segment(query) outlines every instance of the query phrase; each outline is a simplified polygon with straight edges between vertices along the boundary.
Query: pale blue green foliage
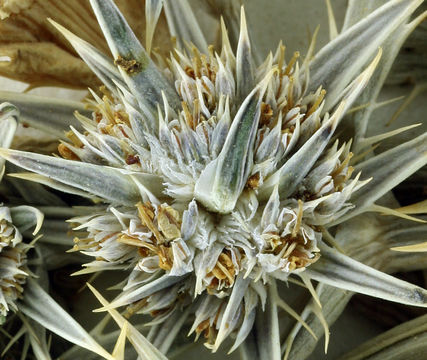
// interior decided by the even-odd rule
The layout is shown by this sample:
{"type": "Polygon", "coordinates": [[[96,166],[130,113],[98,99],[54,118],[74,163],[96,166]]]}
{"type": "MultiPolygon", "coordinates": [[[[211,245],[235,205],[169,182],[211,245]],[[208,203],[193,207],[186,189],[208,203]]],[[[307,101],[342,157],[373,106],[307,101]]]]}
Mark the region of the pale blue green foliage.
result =
{"type": "MultiPolygon", "coordinates": [[[[258,66],[253,56],[243,8],[241,14],[240,34],[236,50],[231,48],[226,29],[222,22],[222,48],[215,50],[208,48],[187,1],[146,1],[147,23],[147,52],[138,40],[112,0],[90,0],[91,4],[112,53],[112,59],[52,21],[111,92],[111,96],[102,98],[94,93],[90,105],[94,115],[77,114],[83,130],[73,127],[60,147],[64,159],[13,150],[0,150],[0,156],[35,174],[19,174],[24,178],[106,203],[88,215],[71,219],[89,236],[76,239],[74,250],[94,257],[79,274],[121,269],[129,273],[121,295],[97,311],[110,311],[123,329],[124,323],[114,308],[127,306],[127,313],[155,314],[148,339],[166,354],[180,328],[190,319],[193,324],[189,333],[206,334],[206,346],[215,351],[231,334],[235,339],[232,350],[237,348],[247,339],[263,333],[255,342],[260,359],[280,359],[283,352],[287,355],[301,326],[316,337],[304,319],[313,312],[327,329],[312,280],[337,287],[411,305],[427,306],[427,291],[376,270],[340,253],[328,231],[333,227],[369,210],[380,197],[427,163],[425,134],[386,153],[374,156],[352,167],[352,140],[342,141],[336,131],[349,111],[368,93],[375,99],[380,85],[369,82],[387,67],[384,61],[396,55],[395,49],[386,46],[397,29],[405,24],[422,0],[391,0],[337,36],[313,57],[309,56],[300,64],[297,53],[287,62],[281,45],[258,66]],[[157,64],[151,59],[152,35],[163,4],[172,35],[178,36],[179,47],[157,64]],[[314,297],[301,317],[284,302],[277,289],[289,280],[304,284],[314,297]],[[299,322],[284,344],[280,344],[278,312],[279,307],[299,322]]],[[[364,140],[364,118],[357,121],[358,147],[364,140]]]]}

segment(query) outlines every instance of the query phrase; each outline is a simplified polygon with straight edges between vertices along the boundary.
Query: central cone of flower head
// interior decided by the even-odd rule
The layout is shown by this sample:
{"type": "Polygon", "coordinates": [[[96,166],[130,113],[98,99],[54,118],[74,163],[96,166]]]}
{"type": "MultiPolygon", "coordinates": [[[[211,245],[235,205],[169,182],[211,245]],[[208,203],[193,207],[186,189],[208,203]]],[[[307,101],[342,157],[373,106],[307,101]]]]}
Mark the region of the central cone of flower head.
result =
{"type": "MultiPolygon", "coordinates": [[[[325,91],[320,88],[313,92],[307,91],[308,72],[306,61],[300,69],[296,52],[287,63],[282,45],[258,67],[254,63],[243,14],[241,32],[236,54],[232,51],[223,25],[223,46],[217,53],[211,46],[205,54],[194,46],[182,52],[175,49],[170,59],[161,59],[155,66],[141,47],[141,62],[136,56],[128,58],[116,55],[115,63],[128,83],[115,79],[121,92],[104,90],[102,99],[93,93],[95,100],[90,102],[94,119],[78,116],[86,130],[83,134],[74,129],[67,134],[71,142],[60,144],[59,150],[63,158],[123,169],[123,177],[131,174],[141,193],[141,200],[136,207],[114,203],[106,211],[73,220],[88,231],[88,236],[75,239],[75,249],[97,258],[87,266],[88,272],[117,267],[134,268],[123,293],[111,306],[129,305],[128,315],[141,311],[164,317],[200,297],[192,331],[204,332],[215,349],[229,333],[239,329],[241,343],[252,326],[257,303],[264,297],[257,283],[259,279],[266,281],[271,277],[286,279],[290,273],[299,272],[319,258],[317,244],[321,237],[321,227],[342,215],[352,206],[346,201],[360,185],[357,179],[351,180],[350,144],[329,143],[343,110],[342,103],[332,116],[323,113],[325,91]],[[132,96],[127,88],[131,86],[145,88],[140,98],[132,96]],[[155,78],[167,87],[161,92],[149,84],[155,78]],[[236,314],[230,324],[224,313],[226,308],[236,314]]],[[[120,50],[120,41],[115,46],[120,50]]]]}
{"type": "Polygon", "coordinates": [[[28,275],[23,269],[26,263],[26,253],[29,247],[22,242],[22,237],[17,228],[13,226],[9,208],[0,205],[0,322],[1,324],[10,309],[16,309],[15,301],[20,298],[23,291],[23,286],[28,275]]]}

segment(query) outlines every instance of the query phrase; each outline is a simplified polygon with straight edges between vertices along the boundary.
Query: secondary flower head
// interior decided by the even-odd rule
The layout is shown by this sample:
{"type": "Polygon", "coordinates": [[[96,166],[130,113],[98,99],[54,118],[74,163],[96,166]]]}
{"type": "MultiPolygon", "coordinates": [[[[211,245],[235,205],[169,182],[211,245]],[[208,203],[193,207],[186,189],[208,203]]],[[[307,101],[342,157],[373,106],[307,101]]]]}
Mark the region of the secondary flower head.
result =
{"type": "MultiPolygon", "coordinates": [[[[153,314],[155,324],[173,322],[181,325],[192,314],[192,331],[206,336],[208,346],[215,350],[232,332],[236,337],[233,349],[243,342],[253,327],[258,312],[274,303],[306,325],[302,319],[279,298],[275,280],[288,281],[291,275],[298,275],[316,298],[310,279],[317,279],[342,287],[412,304],[425,305],[425,291],[382,274],[342,255],[326,246],[323,236],[330,236],[327,229],[362,211],[410,173],[400,173],[402,158],[393,169],[387,163],[392,154],[375,157],[360,165],[353,176],[351,141],[333,139],[337,126],[361,95],[381,58],[382,50],[378,48],[395,28],[405,22],[417,5],[418,1],[393,1],[353,27],[313,57],[314,44],[301,63],[298,52],[287,58],[282,44],[259,65],[254,61],[243,9],[237,48],[233,50],[222,22],[222,48],[208,47],[198,34],[197,22],[185,2],[164,2],[170,27],[180,34],[194,34],[193,41],[173,50],[169,58],[158,56],[155,63],[141,45],[112,1],[90,0],[114,58],[114,62],[58,24],[54,23],[105,85],[102,98],[92,91],[94,100],[89,101],[92,117],[77,114],[82,129],[72,127],[58,149],[64,159],[14,151],[3,151],[1,155],[22,167],[38,173],[27,177],[63,191],[103,200],[109,206],[99,206],[88,216],[72,219],[76,231],[86,230],[85,235],[76,237],[74,249],[95,258],[81,273],[120,269],[132,269],[121,294],[109,307],[128,306],[127,317],[139,312],[153,314]],[[367,278],[380,277],[401,292],[397,295],[386,285],[379,289],[355,285],[360,272],[367,278]],[[345,281],[341,281],[337,267],[350,267],[355,272],[345,281]]],[[[154,28],[163,2],[147,1],[148,26],[154,28]]],[[[414,152],[412,172],[426,162],[424,155],[414,152]]],[[[425,135],[414,140],[414,144],[426,147],[425,135]]]]}
{"type": "Polygon", "coordinates": [[[23,285],[28,275],[25,270],[26,258],[26,253],[29,246],[22,242],[22,236],[17,228],[12,224],[12,220],[9,208],[0,205],[0,266],[1,270],[0,275],[0,319],[5,317],[9,311],[9,307],[16,309],[15,302],[21,295],[23,291],[23,285]]]}
{"type": "MultiPolygon", "coordinates": [[[[26,259],[26,247],[22,242],[22,237],[18,229],[12,223],[10,209],[0,204],[0,301],[0,324],[8,312],[10,307],[15,308],[15,302],[21,295],[23,289],[22,286],[25,281],[27,274],[24,270],[26,259]]],[[[0,142],[3,148],[10,145],[16,125],[16,120],[13,118],[17,116],[16,110],[9,104],[2,104],[0,107],[0,142]]],[[[4,161],[0,161],[0,181],[4,171],[4,161]]]]}
{"type": "MultiPolygon", "coordinates": [[[[17,311],[16,301],[21,298],[24,290],[24,286],[29,273],[27,266],[27,253],[31,246],[30,244],[24,242],[21,230],[30,228],[34,223],[28,218],[36,218],[36,227],[35,234],[39,230],[42,219],[41,213],[36,209],[26,206],[7,207],[4,203],[0,203],[0,324],[4,321],[6,316],[10,310],[17,311]],[[21,229],[14,222],[14,218],[17,218],[21,229]]],[[[10,146],[17,126],[17,119],[19,112],[15,107],[8,103],[2,103],[0,106],[0,145],[6,148],[10,146]]],[[[0,161],[0,182],[5,172],[4,160],[0,161]]]]}

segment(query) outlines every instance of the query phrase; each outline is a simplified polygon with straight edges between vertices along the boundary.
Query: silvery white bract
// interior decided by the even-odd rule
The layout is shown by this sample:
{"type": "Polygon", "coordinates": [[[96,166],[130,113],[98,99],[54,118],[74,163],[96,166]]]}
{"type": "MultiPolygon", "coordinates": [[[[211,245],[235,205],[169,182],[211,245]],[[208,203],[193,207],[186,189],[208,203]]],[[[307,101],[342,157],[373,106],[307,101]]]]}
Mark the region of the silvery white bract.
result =
{"type": "Polygon", "coordinates": [[[313,42],[303,62],[298,52],[288,57],[282,44],[261,63],[257,62],[252,50],[243,9],[240,18],[240,31],[236,49],[232,48],[225,23],[221,22],[222,48],[207,46],[188,1],[146,1],[147,25],[147,49],[141,45],[112,0],[90,0],[91,4],[112,53],[114,60],[52,21],[105,85],[103,97],[93,91],[88,106],[93,115],[77,113],[79,124],[73,124],[59,147],[60,158],[12,150],[1,150],[1,156],[13,163],[32,172],[18,175],[65,192],[104,202],[87,215],[71,219],[77,234],[74,249],[94,258],[79,274],[109,270],[126,269],[129,275],[119,296],[99,310],[108,310],[122,327],[126,324],[114,309],[126,305],[125,318],[137,313],[152,314],[148,339],[165,354],[182,327],[190,320],[192,325],[189,333],[204,334],[207,346],[215,351],[230,334],[235,338],[231,351],[240,346],[248,336],[265,335],[254,339],[260,359],[280,359],[285,348],[287,355],[298,328],[291,333],[286,344],[280,345],[278,309],[285,310],[316,338],[309,324],[282,299],[288,281],[307,287],[314,299],[308,311],[314,313],[326,328],[319,298],[310,280],[410,305],[427,306],[427,291],[367,266],[339,252],[331,233],[335,224],[343,226],[357,215],[374,210],[378,199],[426,163],[427,133],[375,157],[371,151],[372,144],[396,133],[383,134],[373,138],[365,138],[367,122],[374,110],[376,97],[399,47],[419,20],[407,22],[422,0],[391,0],[367,16],[358,14],[346,22],[346,29],[315,55],[313,42]],[[156,61],[151,59],[152,35],[163,6],[171,31],[180,41],[167,59],[156,54],[156,61]],[[366,103],[354,116],[355,139],[341,139],[337,130],[350,110],[366,103]]]}

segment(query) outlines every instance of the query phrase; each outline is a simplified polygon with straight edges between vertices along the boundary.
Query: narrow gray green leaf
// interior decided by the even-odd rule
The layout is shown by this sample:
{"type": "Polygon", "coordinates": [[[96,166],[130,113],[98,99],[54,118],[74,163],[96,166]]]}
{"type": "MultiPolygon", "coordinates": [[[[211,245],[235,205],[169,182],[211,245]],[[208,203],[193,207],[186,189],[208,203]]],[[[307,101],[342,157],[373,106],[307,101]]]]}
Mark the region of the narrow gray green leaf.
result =
{"type": "Polygon", "coordinates": [[[42,155],[14,150],[1,149],[0,155],[9,161],[27,170],[35,172],[62,183],[82,190],[90,194],[116,203],[123,204],[134,205],[140,198],[140,194],[137,186],[131,178],[117,169],[105,166],[101,166],[42,155]]]}
{"type": "Polygon", "coordinates": [[[412,140],[402,144],[370,159],[356,166],[354,171],[362,173],[361,179],[373,179],[352,195],[351,201],[356,207],[351,211],[345,214],[342,218],[338,219],[337,223],[340,223],[364,211],[378,199],[393,188],[411,175],[427,163],[427,132],[412,140]]]}
{"type": "MultiPolygon", "coordinates": [[[[157,127],[154,115],[157,114],[157,104],[162,104],[162,92],[164,92],[171,106],[175,109],[180,106],[180,100],[175,90],[151,60],[143,47],[140,43],[115,4],[110,0],[91,0],[90,2],[115,60],[115,64],[119,67],[120,72],[132,93],[136,98],[142,110],[147,109],[152,115],[150,120],[154,131],[157,127]]],[[[150,113],[146,113],[146,117],[150,117],[150,113]]]]}
{"type": "Polygon", "coordinates": [[[421,3],[424,0],[391,0],[368,16],[345,31],[319,51],[310,64],[310,81],[308,91],[314,91],[321,86],[327,90],[328,94],[324,110],[327,111],[339,101],[341,92],[352,80],[359,71],[370,59],[391,33],[408,18],[421,3]]]}
{"type": "Polygon", "coordinates": [[[320,245],[322,255],[318,261],[310,266],[306,271],[307,275],[313,279],[326,284],[347,290],[353,291],[387,300],[409,305],[427,307],[427,290],[393,277],[350,258],[332,249],[327,248],[325,245],[320,245]]]}
{"type": "Polygon", "coordinates": [[[159,18],[161,11],[163,7],[163,0],[146,0],[145,3],[146,28],[146,34],[145,32],[146,40],[146,49],[149,55],[151,50],[154,33],[155,28],[159,18]]]}
{"type": "Polygon", "coordinates": [[[58,138],[62,139],[66,138],[64,132],[69,130],[70,125],[78,129],[82,129],[80,123],[74,116],[74,112],[77,111],[83,115],[91,117],[91,112],[85,109],[83,103],[68,100],[51,98],[39,96],[17,93],[4,91],[0,91],[0,102],[6,101],[12,103],[18,108],[20,113],[19,118],[20,122],[41,130],[58,138]]]}
{"type": "Polygon", "coordinates": [[[378,8],[388,2],[388,0],[349,0],[348,3],[345,15],[344,23],[342,28],[342,32],[346,30],[369,15],[371,13],[378,8]]]}
{"type": "Polygon", "coordinates": [[[25,295],[23,300],[18,306],[21,311],[30,318],[36,321],[54,333],[73,343],[96,353],[106,359],[110,359],[114,360],[114,358],[99,345],[77,322],[54,301],[31,277],[27,282],[25,290],[25,295]]]}
{"type": "Polygon", "coordinates": [[[7,176],[19,179],[26,180],[31,183],[38,186],[43,185],[50,187],[52,189],[58,190],[62,193],[66,193],[84,197],[89,198],[93,200],[100,200],[94,196],[94,195],[80,189],[63,183],[59,181],[54,180],[47,176],[38,174],[30,173],[12,173],[7,176]]]}
{"type": "Polygon", "coordinates": [[[243,6],[241,9],[241,16],[240,35],[238,45],[237,47],[236,62],[237,94],[239,99],[243,100],[250,92],[254,85],[254,72],[252,60],[251,45],[248,32],[245,14],[243,6]]]}

